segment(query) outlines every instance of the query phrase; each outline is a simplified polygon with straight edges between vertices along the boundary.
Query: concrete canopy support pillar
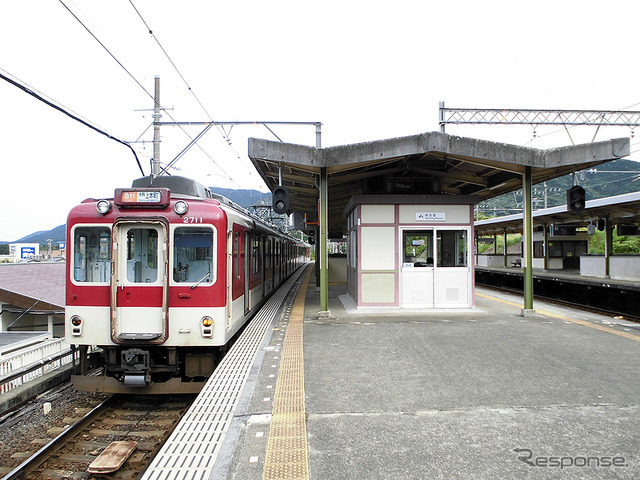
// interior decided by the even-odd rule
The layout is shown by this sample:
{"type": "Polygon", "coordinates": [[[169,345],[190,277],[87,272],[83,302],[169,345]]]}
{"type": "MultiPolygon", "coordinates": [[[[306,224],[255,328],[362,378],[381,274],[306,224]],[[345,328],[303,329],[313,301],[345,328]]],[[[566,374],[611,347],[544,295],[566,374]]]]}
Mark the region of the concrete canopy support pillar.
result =
{"type": "Polygon", "coordinates": [[[523,178],[523,186],[524,202],[523,209],[524,213],[523,218],[524,272],[524,307],[522,311],[522,316],[531,316],[536,314],[533,308],[533,272],[532,268],[533,254],[533,229],[532,200],[532,170],[530,166],[525,166],[523,178]]]}
{"type": "Polygon", "coordinates": [[[549,226],[546,222],[544,225],[544,241],[543,245],[544,249],[544,270],[547,271],[549,267],[548,268],[549,260],[549,226]]]}
{"type": "Polygon", "coordinates": [[[318,254],[320,262],[320,312],[328,312],[328,220],[328,178],[327,169],[324,167],[320,169],[320,178],[319,185],[320,189],[319,210],[319,223],[318,254]]]}
{"type": "Polygon", "coordinates": [[[611,224],[609,216],[607,215],[604,220],[605,220],[605,277],[610,279],[610,258],[613,252],[613,227],[611,224]]]}
{"type": "MultiPolygon", "coordinates": [[[[503,248],[503,258],[504,262],[503,264],[506,269],[508,266],[508,236],[506,226],[503,230],[503,239],[504,243],[503,248]]],[[[496,245],[497,247],[497,242],[496,245]]]]}
{"type": "Polygon", "coordinates": [[[475,244],[475,264],[478,265],[479,263],[479,239],[477,231],[474,236],[475,244]]]}

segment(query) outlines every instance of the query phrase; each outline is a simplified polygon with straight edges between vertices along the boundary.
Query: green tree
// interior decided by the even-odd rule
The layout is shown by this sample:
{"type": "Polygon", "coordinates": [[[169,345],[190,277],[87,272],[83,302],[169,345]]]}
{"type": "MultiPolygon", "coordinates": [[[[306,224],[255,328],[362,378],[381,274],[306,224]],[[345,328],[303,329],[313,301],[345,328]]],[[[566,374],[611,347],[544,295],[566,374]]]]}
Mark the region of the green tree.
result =
{"type": "MultiPolygon", "coordinates": [[[[636,254],[640,253],[640,237],[632,236],[627,236],[619,237],[614,229],[613,236],[613,253],[616,254],[632,253],[636,254]]],[[[589,237],[589,252],[593,254],[604,254],[605,250],[605,232],[597,231],[589,237]]]]}

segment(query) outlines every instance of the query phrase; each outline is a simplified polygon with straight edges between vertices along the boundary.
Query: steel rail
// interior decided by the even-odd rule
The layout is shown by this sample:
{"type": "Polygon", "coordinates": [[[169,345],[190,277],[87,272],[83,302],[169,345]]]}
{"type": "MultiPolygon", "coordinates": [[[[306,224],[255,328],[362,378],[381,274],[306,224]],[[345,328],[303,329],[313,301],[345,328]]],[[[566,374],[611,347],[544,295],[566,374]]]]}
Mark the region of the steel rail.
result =
{"type": "Polygon", "coordinates": [[[68,428],[41,448],[30,457],[1,479],[2,480],[13,480],[22,478],[40,465],[45,460],[47,456],[54,447],[64,444],[69,437],[78,432],[94,419],[95,415],[110,405],[114,400],[116,396],[111,395],[68,428]]]}

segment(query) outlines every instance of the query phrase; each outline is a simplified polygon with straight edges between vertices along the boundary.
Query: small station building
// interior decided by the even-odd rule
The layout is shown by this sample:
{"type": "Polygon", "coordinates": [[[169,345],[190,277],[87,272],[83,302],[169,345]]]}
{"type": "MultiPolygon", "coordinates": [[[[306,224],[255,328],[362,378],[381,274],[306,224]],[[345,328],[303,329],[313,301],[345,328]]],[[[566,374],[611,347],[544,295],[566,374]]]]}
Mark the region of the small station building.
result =
{"type": "Polygon", "coordinates": [[[345,209],[346,225],[349,247],[347,258],[347,277],[348,293],[358,306],[387,306],[409,308],[436,308],[471,307],[473,303],[473,257],[469,242],[473,237],[473,208],[477,200],[477,196],[411,195],[371,195],[361,194],[352,196],[345,209]]]}
{"type": "MultiPolygon", "coordinates": [[[[441,132],[430,132],[411,136],[329,148],[311,147],[258,139],[249,139],[249,157],[272,192],[278,186],[287,187],[289,211],[317,220],[317,253],[321,311],[328,311],[328,258],[327,247],[329,239],[348,239],[348,253],[345,265],[348,295],[358,307],[434,308],[467,308],[473,306],[474,270],[474,237],[473,206],[480,201],[522,188],[525,195],[523,270],[525,277],[525,310],[532,309],[533,228],[531,198],[531,185],[630,155],[630,140],[623,138],[588,144],[544,150],[449,135],[441,132]]],[[[309,232],[316,227],[308,224],[309,232]]]]}

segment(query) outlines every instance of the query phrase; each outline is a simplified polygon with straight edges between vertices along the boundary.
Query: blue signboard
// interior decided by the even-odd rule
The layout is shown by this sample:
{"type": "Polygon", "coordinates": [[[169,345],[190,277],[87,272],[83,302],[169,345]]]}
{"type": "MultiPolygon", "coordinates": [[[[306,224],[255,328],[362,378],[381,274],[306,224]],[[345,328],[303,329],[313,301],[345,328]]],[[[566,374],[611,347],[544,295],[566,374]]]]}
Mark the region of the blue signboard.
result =
{"type": "Polygon", "coordinates": [[[22,259],[26,259],[36,255],[35,247],[21,247],[21,254],[20,258],[22,259]]]}

